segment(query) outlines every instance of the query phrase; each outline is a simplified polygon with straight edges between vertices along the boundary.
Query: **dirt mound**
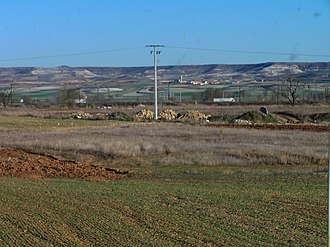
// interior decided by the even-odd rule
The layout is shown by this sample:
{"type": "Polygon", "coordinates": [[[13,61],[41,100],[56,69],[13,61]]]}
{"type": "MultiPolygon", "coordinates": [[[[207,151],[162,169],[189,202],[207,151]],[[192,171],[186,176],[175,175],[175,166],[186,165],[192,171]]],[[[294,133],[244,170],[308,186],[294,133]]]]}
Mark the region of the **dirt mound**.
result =
{"type": "Polygon", "coordinates": [[[73,161],[61,160],[53,156],[31,153],[25,151],[12,149],[0,149],[0,176],[10,176],[26,178],[61,178],[80,179],[94,181],[102,181],[118,179],[124,176],[128,172],[122,172],[116,170],[93,165],[83,165],[73,161]]]}
{"type": "Polygon", "coordinates": [[[204,126],[212,127],[216,127],[237,128],[245,128],[262,129],[283,130],[301,130],[305,131],[324,132],[328,132],[328,127],[327,125],[315,124],[250,124],[252,123],[246,124],[216,124],[212,123],[214,124],[209,124],[204,126]]]}
{"type": "Polygon", "coordinates": [[[238,117],[237,116],[237,120],[243,120],[248,121],[252,123],[276,123],[279,121],[276,119],[270,114],[267,115],[261,112],[257,111],[249,111],[245,113],[238,117]]]}
{"type": "Polygon", "coordinates": [[[318,114],[313,114],[308,117],[311,119],[311,123],[312,122],[316,123],[315,122],[319,123],[326,122],[330,122],[330,114],[328,113],[316,113],[318,114]]]}

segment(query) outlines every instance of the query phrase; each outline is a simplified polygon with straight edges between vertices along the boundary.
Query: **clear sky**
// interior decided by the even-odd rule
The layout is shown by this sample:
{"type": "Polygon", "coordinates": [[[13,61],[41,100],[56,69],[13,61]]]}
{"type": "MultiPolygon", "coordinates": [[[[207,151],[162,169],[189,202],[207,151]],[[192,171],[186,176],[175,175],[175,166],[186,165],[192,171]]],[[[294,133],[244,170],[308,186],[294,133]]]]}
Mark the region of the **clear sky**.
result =
{"type": "Polygon", "coordinates": [[[147,66],[154,64],[149,48],[144,47],[149,44],[163,44],[162,53],[158,57],[159,65],[257,63],[274,61],[329,61],[329,57],[315,56],[303,56],[298,54],[330,56],[330,0],[135,0],[0,0],[0,67],[21,66],[57,66],[61,65],[76,66],[147,66]],[[286,53],[281,55],[271,53],[286,53]],[[32,57],[44,57],[38,59],[32,57]]]}

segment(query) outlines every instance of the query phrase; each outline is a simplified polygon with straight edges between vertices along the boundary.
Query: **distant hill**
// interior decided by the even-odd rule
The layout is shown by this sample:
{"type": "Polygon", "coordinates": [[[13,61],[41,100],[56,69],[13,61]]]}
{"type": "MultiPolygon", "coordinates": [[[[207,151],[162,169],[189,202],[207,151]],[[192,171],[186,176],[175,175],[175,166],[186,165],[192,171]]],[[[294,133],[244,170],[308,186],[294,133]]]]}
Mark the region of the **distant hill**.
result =
{"type": "MultiPolygon", "coordinates": [[[[269,63],[251,64],[239,64],[235,65],[221,64],[199,65],[159,66],[158,69],[159,80],[170,81],[177,79],[182,76],[184,80],[206,80],[212,82],[251,81],[263,81],[261,80],[274,81],[283,79],[290,75],[300,79],[306,80],[329,81],[329,69],[330,63],[326,62],[302,63],[296,63],[292,62],[288,63],[277,63],[267,62],[269,63]]],[[[153,67],[76,67],[60,66],[51,68],[29,67],[22,67],[0,68],[0,88],[11,84],[52,85],[98,85],[103,85],[115,83],[124,83],[149,82],[153,80],[153,67]]]]}

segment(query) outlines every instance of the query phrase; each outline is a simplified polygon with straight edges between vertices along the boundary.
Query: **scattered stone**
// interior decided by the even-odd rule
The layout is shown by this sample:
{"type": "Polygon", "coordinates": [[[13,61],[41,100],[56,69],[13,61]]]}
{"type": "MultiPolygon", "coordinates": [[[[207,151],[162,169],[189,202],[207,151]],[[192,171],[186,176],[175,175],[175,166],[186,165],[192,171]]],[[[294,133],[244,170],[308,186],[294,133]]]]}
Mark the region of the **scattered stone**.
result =
{"type": "Polygon", "coordinates": [[[71,117],[75,119],[92,119],[93,117],[94,116],[89,113],[81,112],[75,112],[71,114],[71,117]]]}
{"type": "Polygon", "coordinates": [[[250,121],[241,119],[235,119],[234,124],[239,124],[248,125],[252,125],[252,123],[250,121]]]}
{"type": "Polygon", "coordinates": [[[96,120],[104,120],[105,118],[105,114],[101,113],[92,114],[84,112],[73,112],[75,113],[71,113],[71,118],[75,119],[79,119],[96,120]]]}
{"type": "Polygon", "coordinates": [[[198,111],[192,110],[193,111],[188,111],[184,113],[178,114],[178,118],[179,120],[188,121],[194,121],[198,122],[200,121],[204,121],[208,122],[209,120],[207,119],[211,117],[211,115],[207,115],[198,111]]]}

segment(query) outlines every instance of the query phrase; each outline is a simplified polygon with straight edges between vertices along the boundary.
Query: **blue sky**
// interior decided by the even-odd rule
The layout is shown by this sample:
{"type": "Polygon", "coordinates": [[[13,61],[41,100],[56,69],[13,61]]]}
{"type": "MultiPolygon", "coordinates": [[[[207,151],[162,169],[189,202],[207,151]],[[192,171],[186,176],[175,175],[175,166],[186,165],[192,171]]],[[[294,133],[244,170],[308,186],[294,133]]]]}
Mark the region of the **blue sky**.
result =
{"type": "Polygon", "coordinates": [[[293,61],[297,62],[308,61],[329,61],[329,57],[303,56],[298,54],[330,55],[330,0],[324,0],[181,0],[78,0],[31,0],[27,1],[13,0],[0,0],[0,48],[0,67],[21,66],[57,66],[61,65],[76,66],[148,66],[153,64],[153,58],[145,44],[163,44],[162,52],[158,59],[159,65],[204,64],[224,64],[257,63],[272,61],[293,61]],[[276,55],[270,53],[285,53],[288,55],[276,55]],[[92,52],[91,54],[78,54],[92,52]],[[38,59],[32,57],[45,57],[38,59]]]}

